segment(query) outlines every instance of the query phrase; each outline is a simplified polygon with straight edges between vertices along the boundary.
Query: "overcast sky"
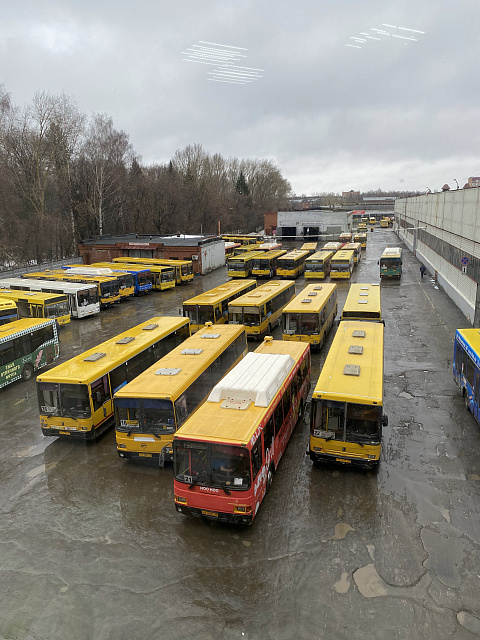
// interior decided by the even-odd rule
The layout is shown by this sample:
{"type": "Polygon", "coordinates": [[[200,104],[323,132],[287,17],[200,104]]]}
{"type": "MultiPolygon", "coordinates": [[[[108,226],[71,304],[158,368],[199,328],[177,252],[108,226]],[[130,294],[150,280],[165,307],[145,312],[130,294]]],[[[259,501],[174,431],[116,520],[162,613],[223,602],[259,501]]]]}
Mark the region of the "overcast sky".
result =
{"type": "Polygon", "coordinates": [[[125,130],[144,163],[166,163],[178,149],[200,142],[206,151],[228,156],[269,158],[277,163],[297,194],[330,191],[382,189],[440,189],[444,183],[463,185],[469,176],[480,176],[480,6],[477,0],[327,0],[94,0],[3,1],[0,10],[0,80],[16,105],[29,104],[36,91],[68,94],[85,114],[104,112],[113,117],[115,128],[125,130]],[[260,78],[246,85],[209,81],[211,66],[184,61],[186,49],[201,41],[228,45],[247,57],[237,64],[263,70],[260,78]],[[417,38],[417,42],[394,38],[393,34],[417,38]],[[387,30],[391,35],[380,36],[372,28],[387,30]],[[399,31],[398,26],[426,33],[399,31]],[[365,38],[364,44],[350,37],[365,38]]]}

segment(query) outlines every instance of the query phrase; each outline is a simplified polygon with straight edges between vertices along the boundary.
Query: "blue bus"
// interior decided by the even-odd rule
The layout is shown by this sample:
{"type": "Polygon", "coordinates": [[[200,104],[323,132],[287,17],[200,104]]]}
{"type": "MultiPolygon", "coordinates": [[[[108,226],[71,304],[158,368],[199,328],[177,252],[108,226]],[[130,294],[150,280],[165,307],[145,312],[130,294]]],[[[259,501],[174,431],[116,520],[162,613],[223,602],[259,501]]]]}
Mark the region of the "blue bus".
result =
{"type": "Polygon", "coordinates": [[[455,336],[454,347],[453,373],[455,382],[459,387],[462,393],[467,409],[471,411],[477,422],[480,422],[480,336],[479,329],[470,328],[468,329],[457,329],[455,336]]]}
{"type": "Polygon", "coordinates": [[[99,269],[109,269],[114,272],[117,271],[130,273],[134,279],[134,295],[136,296],[140,294],[149,292],[153,286],[153,281],[151,272],[148,267],[137,267],[130,265],[106,262],[101,262],[88,265],[89,267],[99,269]]]}

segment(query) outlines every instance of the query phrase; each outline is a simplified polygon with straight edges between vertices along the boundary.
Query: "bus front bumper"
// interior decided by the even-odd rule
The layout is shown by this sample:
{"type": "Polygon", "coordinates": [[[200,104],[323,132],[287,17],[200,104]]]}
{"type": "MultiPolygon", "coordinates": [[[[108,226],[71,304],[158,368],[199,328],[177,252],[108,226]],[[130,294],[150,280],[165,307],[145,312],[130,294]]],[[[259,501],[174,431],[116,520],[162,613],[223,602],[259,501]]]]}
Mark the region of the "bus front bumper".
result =
{"type": "Polygon", "coordinates": [[[158,466],[163,467],[166,462],[173,462],[173,453],[144,452],[126,451],[126,450],[117,448],[117,452],[120,458],[127,460],[133,461],[146,462],[150,461],[154,462],[158,466]]]}
{"type": "Polygon", "coordinates": [[[77,430],[69,429],[62,427],[52,427],[48,428],[42,426],[42,433],[44,436],[65,437],[72,439],[87,441],[96,439],[99,435],[99,431],[95,430],[77,430]]]}
{"type": "Polygon", "coordinates": [[[309,452],[310,458],[312,462],[321,463],[328,463],[349,466],[353,466],[357,468],[373,469],[379,465],[379,459],[371,459],[352,457],[317,452],[310,449],[309,452]]]}
{"type": "Polygon", "coordinates": [[[349,272],[335,272],[331,271],[330,276],[331,279],[348,279],[351,277],[351,273],[349,272]]]}
{"type": "Polygon", "coordinates": [[[188,515],[205,519],[211,521],[215,521],[229,524],[240,525],[250,525],[253,520],[253,514],[249,513],[239,514],[228,513],[206,510],[183,505],[176,502],[175,505],[177,512],[188,515]]]}

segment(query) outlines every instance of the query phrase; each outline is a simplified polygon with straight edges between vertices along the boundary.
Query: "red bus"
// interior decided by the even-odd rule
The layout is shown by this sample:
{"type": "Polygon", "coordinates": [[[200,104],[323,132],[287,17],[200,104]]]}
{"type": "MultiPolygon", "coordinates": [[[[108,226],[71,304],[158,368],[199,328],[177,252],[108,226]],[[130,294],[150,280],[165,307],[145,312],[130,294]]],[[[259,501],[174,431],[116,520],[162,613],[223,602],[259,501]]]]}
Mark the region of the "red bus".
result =
{"type": "Polygon", "coordinates": [[[309,343],[275,341],[268,337],[255,351],[251,352],[214,387],[207,401],[182,426],[174,435],[174,500],[178,512],[211,520],[236,524],[251,524],[267,491],[296,424],[304,409],[310,385],[311,365],[309,343]]]}

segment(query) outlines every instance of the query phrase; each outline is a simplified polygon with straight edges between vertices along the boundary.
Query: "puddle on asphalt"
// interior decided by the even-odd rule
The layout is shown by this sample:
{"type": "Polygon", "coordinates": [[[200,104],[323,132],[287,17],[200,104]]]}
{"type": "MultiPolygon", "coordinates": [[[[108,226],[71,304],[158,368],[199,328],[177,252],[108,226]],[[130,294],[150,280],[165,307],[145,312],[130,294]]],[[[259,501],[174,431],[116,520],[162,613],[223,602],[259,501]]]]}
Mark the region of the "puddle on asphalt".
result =
{"type": "Polygon", "coordinates": [[[354,580],[357,587],[362,595],[367,598],[386,596],[388,592],[386,583],[382,580],[375,569],[373,564],[370,564],[357,570],[353,575],[354,580]]]}
{"type": "Polygon", "coordinates": [[[40,443],[41,444],[26,447],[14,453],[13,456],[17,458],[29,458],[34,457],[43,453],[48,446],[53,443],[56,438],[54,440],[40,443]]]}
{"type": "Polygon", "coordinates": [[[479,481],[480,479],[480,475],[476,474],[467,474],[467,476],[466,476],[468,480],[479,481]]]}
{"type": "Polygon", "coordinates": [[[333,584],[336,591],[336,592],[342,594],[347,593],[350,587],[350,581],[347,573],[343,572],[339,581],[333,584]]]}
{"type": "Polygon", "coordinates": [[[461,611],[457,613],[457,620],[461,626],[462,626],[470,632],[477,635],[480,635],[480,619],[465,611],[461,611]]]}
{"type": "Polygon", "coordinates": [[[38,466],[31,470],[26,473],[26,476],[31,479],[32,479],[42,474],[46,471],[50,470],[56,467],[57,463],[58,462],[51,462],[53,463],[43,464],[38,466]]]}
{"type": "Polygon", "coordinates": [[[343,540],[350,531],[354,531],[353,527],[347,523],[337,523],[335,526],[335,532],[333,536],[321,542],[325,542],[328,540],[343,540]]]}

